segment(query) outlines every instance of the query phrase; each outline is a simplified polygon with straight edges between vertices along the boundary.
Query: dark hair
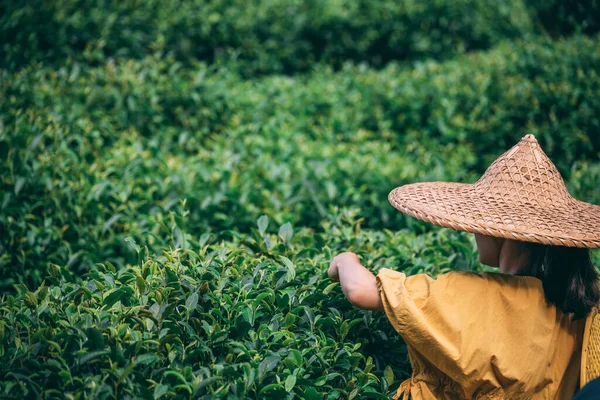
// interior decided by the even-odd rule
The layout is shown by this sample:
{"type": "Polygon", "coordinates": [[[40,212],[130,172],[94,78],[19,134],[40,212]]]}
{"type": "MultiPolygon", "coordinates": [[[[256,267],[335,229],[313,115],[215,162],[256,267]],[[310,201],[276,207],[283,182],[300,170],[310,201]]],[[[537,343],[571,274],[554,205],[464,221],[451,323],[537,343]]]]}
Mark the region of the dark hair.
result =
{"type": "Polygon", "coordinates": [[[598,282],[598,273],[592,263],[589,249],[555,246],[550,246],[531,243],[532,255],[531,269],[528,274],[541,279],[547,301],[553,304],[565,314],[573,313],[575,319],[580,319],[585,317],[589,314],[593,307],[597,305],[600,299],[600,290],[598,282]]]}

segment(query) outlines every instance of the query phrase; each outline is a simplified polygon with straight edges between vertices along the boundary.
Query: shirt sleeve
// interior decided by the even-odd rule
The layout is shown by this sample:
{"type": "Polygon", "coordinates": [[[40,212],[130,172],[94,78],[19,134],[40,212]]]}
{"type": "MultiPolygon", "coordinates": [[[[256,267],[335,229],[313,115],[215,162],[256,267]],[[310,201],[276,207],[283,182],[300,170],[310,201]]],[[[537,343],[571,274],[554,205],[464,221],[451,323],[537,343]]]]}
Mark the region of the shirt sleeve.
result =
{"type": "Polygon", "coordinates": [[[541,287],[533,288],[537,283],[515,277],[490,276],[464,272],[453,272],[439,276],[435,279],[423,274],[407,277],[404,273],[382,268],[377,277],[377,282],[385,312],[390,322],[408,345],[422,357],[449,376],[457,380],[479,374],[490,362],[490,357],[510,351],[511,342],[507,337],[524,337],[539,336],[539,329],[545,330],[546,324],[534,326],[537,322],[528,317],[537,309],[546,309],[545,301],[540,294],[541,287]],[[512,329],[510,336],[505,327],[512,329]],[[520,315],[526,316],[520,321],[520,315]]]}

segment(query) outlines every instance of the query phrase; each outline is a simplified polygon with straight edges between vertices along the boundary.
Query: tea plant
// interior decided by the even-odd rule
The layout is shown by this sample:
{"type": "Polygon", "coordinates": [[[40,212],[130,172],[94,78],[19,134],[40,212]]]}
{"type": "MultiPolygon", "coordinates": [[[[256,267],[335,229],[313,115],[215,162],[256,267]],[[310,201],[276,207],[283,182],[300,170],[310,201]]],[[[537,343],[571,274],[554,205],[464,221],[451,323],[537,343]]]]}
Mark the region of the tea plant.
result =
{"type": "MultiPolygon", "coordinates": [[[[183,232],[181,247],[142,257],[139,264],[118,270],[110,263],[101,264],[75,283],[66,269],[53,265],[44,284],[34,291],[17,284],[17,294],[3,296],[0,311],[0,392],[4,397],[128,398],[187,398],[238,397],[331,399],[363,397],[386,398],[410,372],[405,347],[383,314],[359,311],[346,303],[337,284],[326,277],[326,270],[333,255],[347,247],[362,255],[364,264],[375,271],[383,267],[399,269],[411,274],[425,272],[433,275],[453,269],[478,269],[469,235],[447,230],[421,235],[405,232],[398,234],[362,230],[354,212],[341,210],[337,221],[326,224],[321,235],[305,229],[297,232],[288,224],[272,229],[267,217],[261,217],[249,236],[233,232],[229,241],[215,241],[211,235],[193,236],[183,232]]],[[[143,250],[132,240],[128,240],[133,252],[138,254],[143,250]]]]}
{"type": "Polygon", "coordinates": [[[534,32],[534,25],[523,0],[511,0],[501,3],[480,0],[440,1],[367,1],[263,0],[250,2],[237,0],[115,1],[37,0],[20,3],[4,0],[0,17],[0,36],[5,43],[0,49],[0,67],[17,70],[33,62],[61,65],[66,57],[92,64],[103,63],[106,58],[140,59],[155,53],[171,55],[184,64],[191,64],[195,60],[224,65],[248,77],[268,73],[295,73],[309,70],[316,63],[324,63],[338,67],[349,60],[380,66],[391,60],[408,60],[426,57],[446,58],[457,53],[488,48],[504,39],[521,38],[534,32]]]}
{"type": "Polygon", "coordinates": [[[599,122],[593,110],[600,108],[600,48],[596,39],[577,37],[556,44],[541,39],[536,42],[504,44],[491,51],[441,63],[423,63],[414,68],[392,64],[380,71],[349,65],[338,73],[323,67],[303,77],[273,76],[247,81],[230,72],[197,65],[197,69],[183,69],[175,60],[152,58],[91,67],[68,63],[58,69],[33,67],[16,73],[2,72],[0,106],[0,287],[8,288],[17,281],[34,288],[44,279],[48,263],[64,265],[78,275],[107,260],[119,267],[134,262],[123,239],[130,236],[156,253],[168,245],[158,232],[168,220],[168,214],[181,199],[188,199],[187,230],[196,234],[230,230],[248,232],[260,215],[266,214],[278,224],[288,222],[318,229],[322,222],[335,217],[334,206],[359,208],[367,226],[376,229],[409,227],[420,233],[426,226],[403,216],[387,204],[388,191],[407,182],[445,180],[472,182],[490,162],[527,133],[535,133],[578,197],[588,201],[600,201],[595,181],[569,180],[574,161],[595,163],[600,146],[599,122]]]}
{"type": "Polygon", "coordinates": [[[325,273],[334,254],[354,250],[372,272],[385,268],[434,276],[454,270],[481,270],[471,235],[437,228],[402,215],[387,203],[387,195],[394,187],[410,182],[443,180],[473,182],[490,162],[527,133],[534,133],[562,173],[571,192],[581,200],[599,203],[600,107],[600,46],[596,3],[489,1],[327,1],[240,0],[122,1],[35,0],[0,3],[0,19],[0,398],[208,398],[295,398],[318,399],[387,398],[411,372],[404,344],[382,314],[357,310],[346,302],[338,286],[325,273]]]}

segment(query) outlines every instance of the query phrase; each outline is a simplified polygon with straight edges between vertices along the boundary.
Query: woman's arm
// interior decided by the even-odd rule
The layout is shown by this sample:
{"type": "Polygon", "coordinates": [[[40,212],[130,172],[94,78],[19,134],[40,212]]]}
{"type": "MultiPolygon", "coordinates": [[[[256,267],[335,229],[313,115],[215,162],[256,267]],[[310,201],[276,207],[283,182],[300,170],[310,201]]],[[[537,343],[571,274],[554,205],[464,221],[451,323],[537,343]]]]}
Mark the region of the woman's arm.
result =
{"type": "Polygon", "coordinates": [[[383,311],[383,305],[380,296],[375,276],[360,264],[358,257],[353,253],[348,252],[340,254],[333,259],[330,265],[328,272],[329,277],[339,281],[342,289],[346,297],[350,303],[359,308],[368,310],[383,311]]]}

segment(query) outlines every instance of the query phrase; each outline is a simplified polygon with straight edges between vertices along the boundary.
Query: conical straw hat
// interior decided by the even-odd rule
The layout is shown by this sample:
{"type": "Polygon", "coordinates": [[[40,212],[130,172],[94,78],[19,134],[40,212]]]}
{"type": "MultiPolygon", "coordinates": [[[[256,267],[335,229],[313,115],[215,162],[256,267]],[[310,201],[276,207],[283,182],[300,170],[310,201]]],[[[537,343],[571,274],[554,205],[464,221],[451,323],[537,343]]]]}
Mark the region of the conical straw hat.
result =
{"type": "Polygon", "coordinates": [[[527,135],[516,145],[492,163],[483,176],[474,184],[435,182],[409,184],[394,189],[389,195],[389,201],[397,209],[415,218],[448,228],[491,236],[552,245],[588,248],[600,248],[600,206],[578,201],[568,193],[563,180],[555,166],[543,151],[533,135],[527,135]]]}

